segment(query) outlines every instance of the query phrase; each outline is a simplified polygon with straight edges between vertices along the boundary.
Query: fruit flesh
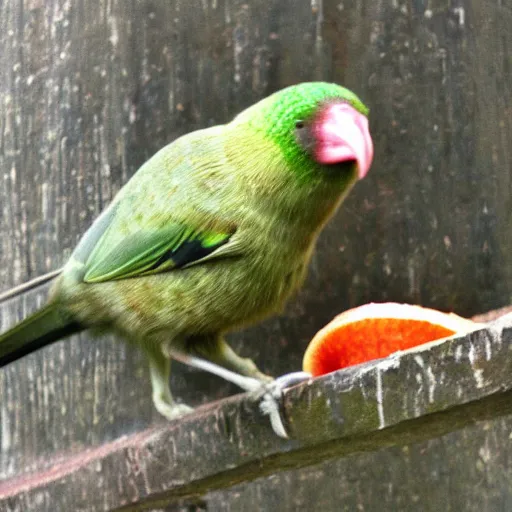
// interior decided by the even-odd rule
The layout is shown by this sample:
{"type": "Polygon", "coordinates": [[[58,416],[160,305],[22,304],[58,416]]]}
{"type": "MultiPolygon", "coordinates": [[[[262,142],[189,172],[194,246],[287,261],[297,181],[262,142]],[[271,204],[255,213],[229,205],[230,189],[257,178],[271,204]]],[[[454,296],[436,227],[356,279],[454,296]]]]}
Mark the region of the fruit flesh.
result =
{"type": "Polygon", "coordinates": [[[386,357],[393,353],[456,334],[476,329],[479,324],[453,314],[448,314],[427,308],[404,304],[386,303],[384,304],[370,304],[347,311],[339,315],[313,338],[305,353],[303,365],[304,370],[316,376],[375,359],[386,357]]]}

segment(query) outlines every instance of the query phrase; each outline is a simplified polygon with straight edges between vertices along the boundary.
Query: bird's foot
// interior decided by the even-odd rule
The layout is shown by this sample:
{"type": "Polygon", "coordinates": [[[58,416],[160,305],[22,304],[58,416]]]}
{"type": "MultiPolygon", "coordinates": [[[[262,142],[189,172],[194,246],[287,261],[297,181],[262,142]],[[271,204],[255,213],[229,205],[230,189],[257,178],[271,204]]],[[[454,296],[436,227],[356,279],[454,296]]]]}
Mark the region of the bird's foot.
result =
{"type": "Polygon", "coordinates": [[[311,374],[304,372],[294,372],[281,376],[269,383],[262,384],[259,388],[251,392],[252,398],[256,400],[261,400],[259,407],[262,413],[269,416],[272,428],[277,435],[285,439],[289,437],[284,426],[280,413],[280,400],[284,390],[296,384],[312,378],[311,374]]]}
{"type": "Polygon", "coordinates": [[[155,401],[155,406],[159,413],[169,420],[171,420],[188,414],[193,411],[193,408],[185,404],[170,403],[163,401],[155,401]]]}

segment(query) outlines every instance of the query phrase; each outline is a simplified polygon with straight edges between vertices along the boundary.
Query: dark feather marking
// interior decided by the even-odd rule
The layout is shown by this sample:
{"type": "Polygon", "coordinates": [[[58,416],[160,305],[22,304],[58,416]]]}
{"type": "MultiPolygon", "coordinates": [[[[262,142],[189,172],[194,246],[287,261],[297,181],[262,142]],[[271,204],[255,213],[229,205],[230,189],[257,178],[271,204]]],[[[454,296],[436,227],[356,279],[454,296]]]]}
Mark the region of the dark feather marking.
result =
{"type": "Polygon", "coordinates": [[[179,248],[174,250],[172,249],[163,254],[148,270],[154,270],[170,259],[174,264],[173,268],[180,268],[205,257],[212,253],[217,249],[228,242],[230,238],[226,238],[216,244],[208,246],[204,246],[202,241],[198,239],[186,241],[180,244],[179,248]]]}

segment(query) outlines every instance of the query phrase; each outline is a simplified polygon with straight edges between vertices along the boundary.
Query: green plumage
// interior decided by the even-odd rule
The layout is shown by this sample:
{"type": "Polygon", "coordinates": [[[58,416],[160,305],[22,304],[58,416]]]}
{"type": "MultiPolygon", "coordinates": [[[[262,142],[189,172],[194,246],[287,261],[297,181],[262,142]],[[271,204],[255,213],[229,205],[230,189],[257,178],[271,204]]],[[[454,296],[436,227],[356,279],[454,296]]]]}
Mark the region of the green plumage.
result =
{"type": "Polygon", "coordinates": [[[19,323],[9,331],[0,337],[0,358],[1,366],[5,365],[21,357],[41,348],[50,343],[56,340],[82,331],[85,328],[76,322],[71,318],[65,316],[55,303],[51,302],[35,313],[19,323]]]}
{"type": "MultiPolygon", "coordinates": [[[[285,89],[248,108],[228,124],[193,132],[178,139],[161,150],[145,163],[118,194],[110,206],[85,234],[53,287],[48,311],[57,312],[58,326],[53,331],[48,324],[52,317],[46,316],[34,323],[44,327],[45,343],[62,334],[67,325],[72,333],[80,327],[97,327],[115,332],[144,350],[150,361],[155,405],[162,414],[172,417],[185,411],[173,403],[168,387],[169,361],[175,351],[197,355],[244,375],[266,380],[252,362],[236,356],[222,338],[225,332],[247,325],[281,310],[287,299],[302,284],[317,235],[357,179],[356,166],[353,162],[323,167],[298,143],[295,134],[295,122],[311,118],[322,103],[335,100],[347,102],[366,116],[367,109],[352,92],[334,84],[307,83],[285,89]]],[[[22,330],[10,331],[0,337],[0,358],[16,352],[22,355],[25,341],[34,344],[34,331],[26,320],[22,330]]]]}

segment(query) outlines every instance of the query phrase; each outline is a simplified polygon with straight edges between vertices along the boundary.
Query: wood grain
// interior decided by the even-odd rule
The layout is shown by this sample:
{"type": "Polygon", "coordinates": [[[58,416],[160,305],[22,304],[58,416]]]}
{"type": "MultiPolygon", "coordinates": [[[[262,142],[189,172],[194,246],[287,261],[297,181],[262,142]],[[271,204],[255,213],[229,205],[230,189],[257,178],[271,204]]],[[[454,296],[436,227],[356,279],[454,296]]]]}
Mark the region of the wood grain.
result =
{"type": "MultiPolygon", "coordinates": [[[[371,106],[371,127],[376,149],[375,163],[367,179],[358,185],[320,240],[305,288],[281,316],[232,337],[234,346],[271,374],[299,369],[304,349],[315,332],[341,310],[370,301],[392,300],[419,303],[468,316],[510,304],[512,297],[512,30],[512,8],[505,0],[398,0],[391,2],[368,0],[75,0],[3,0],[0,9],[0,291],[61,266],[85,229],[138,167],[158,149],[184,132],[226,121],[243,108],[280,87],[305,80],[333,80],[354,89],[371,106]]],[[[0,371],[0,479],[44,469],[46,461],[60,454],[74,455],[162,422],[152,408],[145,364],[138,353],[110,339],[93,339],[85,335],[56,345],[0,371]]],[[[507,465],[500,454],[509,441],[510,419],[488,423],[456,438],[459,462],[453,462],[443,440],[410,447],[410,453],[385,450],[352,463],[363,476],[346,502],[370,511],[385,499],[391,508],[409,510],[421,478],[432,483],[447,466],[451,475],[467,473],[468,484],[503,497],[477,509],[483,502],[469,498],[453,511],[511,509],[509,480],[484,478],[472,471],[475,453],[485,450],[487,466],[507,465]],[[360,486],[373,480],[410,491],[408,500],[378,485],[371,501],[360,486]],[[372,469],[378,464],[398,468],[386,479],[372,469]]],[[[218,379],[175,366],[172,385],[177,396],[198,405],[236,391],[218,379]]],[[[251,503],[281,500],[285,510],[294,510],[294,484],[303,480],[305,489],[315,488],[319,473],[297,472],[283,480],[281,495],[269,480],[238,491],[251,503]]],[[[0,307],[0,327],[2,331],[42,303],[45,291],[35,291],[0,307]]],[[[324,466],[325,486],[336,483],[326,474],[344,474],[345,462],[324,466]]],[[[212,508],[222,502],[228,507],[229,495],[212,495],[212,508]]]]}

